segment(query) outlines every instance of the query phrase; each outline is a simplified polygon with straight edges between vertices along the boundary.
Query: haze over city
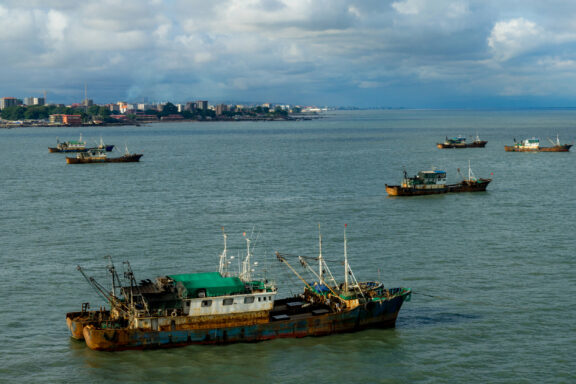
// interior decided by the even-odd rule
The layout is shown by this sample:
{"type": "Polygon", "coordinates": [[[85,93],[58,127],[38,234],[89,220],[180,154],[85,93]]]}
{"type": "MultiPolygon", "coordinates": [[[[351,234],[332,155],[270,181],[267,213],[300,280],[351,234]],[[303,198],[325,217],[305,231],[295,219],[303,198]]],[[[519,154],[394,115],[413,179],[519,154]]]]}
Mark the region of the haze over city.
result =
{"type": "Polygon", "coordinates": [[[82,101],[87,84],[88,97],[99,103],[148,100],[180,102],[203,99],[219,102],[264,102],[327,106],[431,108],[488,108],[575,107],[576,73],[576,3],[558,0],[541,1],[533,0],[433,0],[215,0],[211,1],[157,0],[92,1],[52,0],[3,0],[0,4],[1,46],[0,97],[19,97],[42,96],[46,90],[48,102],[69,103],[82,101]]]}

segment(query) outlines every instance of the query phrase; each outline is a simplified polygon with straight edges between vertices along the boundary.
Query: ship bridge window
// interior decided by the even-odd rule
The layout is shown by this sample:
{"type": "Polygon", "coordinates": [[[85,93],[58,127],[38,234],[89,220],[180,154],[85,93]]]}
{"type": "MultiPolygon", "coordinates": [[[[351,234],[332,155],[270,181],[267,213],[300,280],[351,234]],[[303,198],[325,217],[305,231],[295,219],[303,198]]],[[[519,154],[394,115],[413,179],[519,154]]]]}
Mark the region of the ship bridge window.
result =
{"type": "Polygon", "coordinates": [[[232,305],[234,301],[234,299],[232,298],[225,298],[227,299],[223,299],[223,305],[232,305]]]}
{"type": "Polygon", "coordinates": [[[254,296],[248,296],[244,298],[244,304],[250,304],[254,302],[254,296]]]}
{"type": "Polygon", "coordinates": [[[212,300],[202,300],[201,305],[201,307],[210,307],[212,304],[212,300]]]}

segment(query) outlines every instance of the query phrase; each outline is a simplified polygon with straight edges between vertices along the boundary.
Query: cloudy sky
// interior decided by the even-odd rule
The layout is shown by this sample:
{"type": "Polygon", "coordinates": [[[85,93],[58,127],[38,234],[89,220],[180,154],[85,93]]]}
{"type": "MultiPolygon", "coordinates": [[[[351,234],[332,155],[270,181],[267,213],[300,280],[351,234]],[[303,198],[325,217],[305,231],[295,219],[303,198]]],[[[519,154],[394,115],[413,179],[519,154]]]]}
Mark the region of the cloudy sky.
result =
{"type": "Polygon", "coordinates": [[[340,106],[430,108],[517,107],[559,107],[576,106],[576,1],[563,0],[123,0],[0,0],[0,97],[41,96],[46,89],[49,102],[71,103],[81,101],[87,84],[89,97],[98,103],[141,100],[182,102],[203,99],[213,102],[264,102],[340,106]]]}

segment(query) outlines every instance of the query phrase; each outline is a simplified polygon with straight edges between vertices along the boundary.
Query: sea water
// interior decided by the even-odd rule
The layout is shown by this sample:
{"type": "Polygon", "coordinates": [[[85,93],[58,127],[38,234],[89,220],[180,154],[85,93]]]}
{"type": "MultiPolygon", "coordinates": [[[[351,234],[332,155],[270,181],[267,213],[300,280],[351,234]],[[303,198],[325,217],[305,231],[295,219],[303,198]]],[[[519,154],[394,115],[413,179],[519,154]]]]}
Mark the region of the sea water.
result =
{"type": "Polygon", "coordinates": [[[576,331],[574,326],[576,287],[575,266],[576,158],[574,153],[510,153],[503,150],[515,140],[538,136],[546,146],[548,136],[572,143],[576,136],[576,110],[479,111],[388,111],[329,112],[316,119],[295,121],[162,123],[138,126],[78,128],[20,128],[0,131],[0,382],[49,383],[431,383],[454,382],[489,383],[575,382],[576,331]],[[350,263],[358,280],[382,280],[387,287],[410,287],[415,292],[400,312],[396,328],[332,336],[224,346],[195,346],[165,350],[107,353],[91,351],[82,343],[71,339],[65,323],[65,312],[78,311],[85,301],[94,309],[106,304],[76,270],[78,264],[108,288],[109,255],[120,270],[128,260],[138,280],[175,273],[216,270],[223,244],[222,227],[228,236],[228,254],[235,257],[229,268],[236,271],[250,237],[256,262],[254,274],[276,280],[281,297],[301,292],[303,285],[284,265],[276,261],[274,252],[317,256],[319,227],[323,237],[323,256],[330,261],[336,278],[342,280],[345,223],[350,263]],[[384,184],[399,184],[404,168],[409,175],[435,167],[447,171],[449,182],[457,182],[470,164],[475,175],[494,179],[486,192],[403,198],[387,198],[384,184]],[[92,145],[101,140],[143,155],[140,163],[67,165],[64,155],[47,152],[59,140],[77,139],[80,133],[92,145]],[[436,143],[456,134],[489,140],[485,149],[437,149],[436,143]]]}

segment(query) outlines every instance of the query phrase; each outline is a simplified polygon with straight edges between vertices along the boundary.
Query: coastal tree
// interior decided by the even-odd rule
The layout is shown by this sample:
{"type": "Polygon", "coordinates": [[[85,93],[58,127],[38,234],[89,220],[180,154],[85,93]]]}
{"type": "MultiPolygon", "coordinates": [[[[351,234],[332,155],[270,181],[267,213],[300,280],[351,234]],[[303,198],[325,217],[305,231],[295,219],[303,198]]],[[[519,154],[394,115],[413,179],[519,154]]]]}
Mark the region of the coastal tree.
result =
{"type": "Polygon", "coordinates": [[[21,106],[13,106],[9,107],[3,108],[0,114],[1,118],[7,120],[20,120],[25,118],[25,108],[21,106]]]}
{"type": "Polygon", "coordinates": [[[178,108],[173,104],[169,102],[163,106],[162,111],[160,114],[162,116],[167,116],[173,114],[178,114],[178,108]]]}

